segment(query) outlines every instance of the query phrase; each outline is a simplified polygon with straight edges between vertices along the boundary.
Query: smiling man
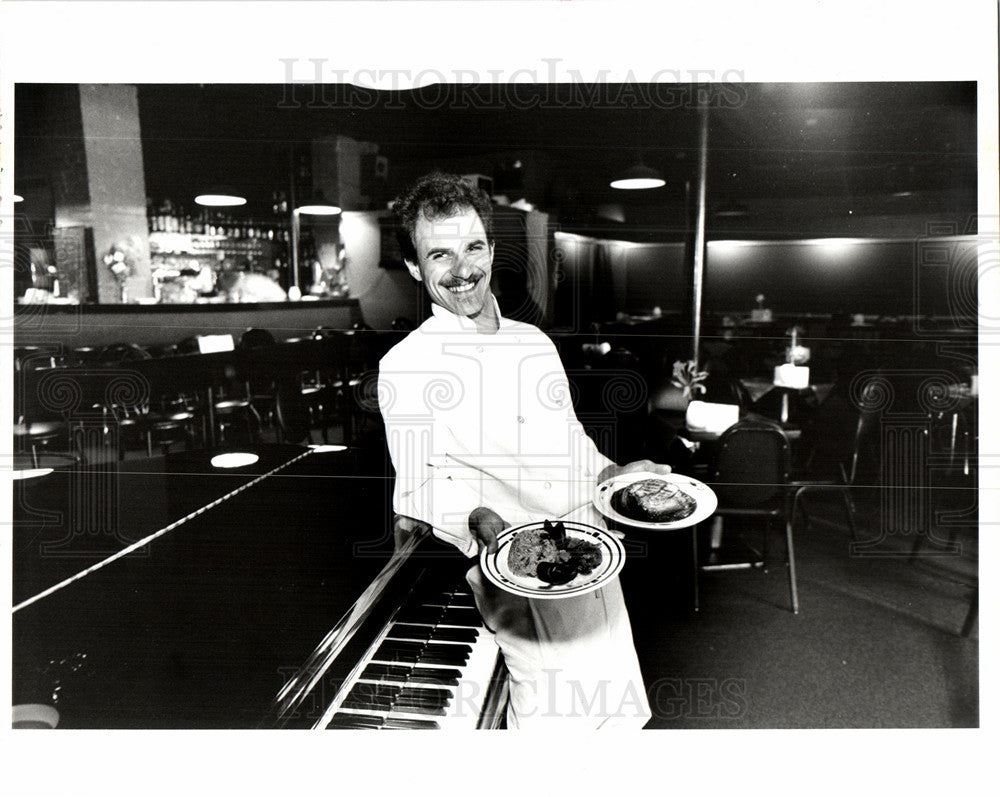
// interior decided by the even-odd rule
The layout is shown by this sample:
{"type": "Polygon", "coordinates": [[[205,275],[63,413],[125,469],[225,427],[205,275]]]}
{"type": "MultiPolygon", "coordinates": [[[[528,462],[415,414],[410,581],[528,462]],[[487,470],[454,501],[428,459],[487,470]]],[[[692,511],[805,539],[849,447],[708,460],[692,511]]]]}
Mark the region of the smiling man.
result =
{"type": "MultiPolygon", "coordinates": [[[[481,549],[496,550],[496,534],[512,525],[563,518],[599,525],[603,522],[590,503],[596,483],[626,470],[670,470],[644,461],[620,467],[599,452],[575,416],[566,375],[553,343],[537,327],[503,318],[490,288],[494,247],[490,198],[455,175],[432,174],[420,180],[393,205],[403,229],[400,241],[407,268],[432,300],[432,316],[385,355],[380,364],[378,397],[396,477],[393,500],[399,530],[424,525],[471,558],[481,549]]],[[[632,641],[630,624],[617,578],[593,593],[559,600],[531,600],[498,590],[483,578],[477,563],[466,575],[487,626],[493,630],[510,674],[508,728],[550,727],[556,721],[576,727],[642,727],[650,713],[632,641]]]]}
{"type": "Polygon", "coordinates": [[[491,235],[489,241],[480,214],[473,208],[456,205],[454,213],[445,217],[430,218],[423,212],[414,219],[412,235],[412,260],[408,257],[405,262],[412,276],[423,284],[432,302],[455,315],[473,319],[478,330],[489,334],[499,329],[499,317],[491,297],[490,284],[494,246],[491,235]]]}

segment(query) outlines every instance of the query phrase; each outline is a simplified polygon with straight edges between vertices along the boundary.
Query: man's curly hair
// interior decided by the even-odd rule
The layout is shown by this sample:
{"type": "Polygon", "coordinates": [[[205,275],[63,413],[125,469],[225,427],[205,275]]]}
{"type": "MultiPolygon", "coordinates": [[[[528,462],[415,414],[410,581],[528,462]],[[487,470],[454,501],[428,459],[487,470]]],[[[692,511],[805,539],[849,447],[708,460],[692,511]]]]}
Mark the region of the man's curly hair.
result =
{"type": "Polygon", "coordinates": [[[397,234],[403,257],[414,263],[418,262],[414,237],[418,217],[422,214],[428,220],[446,218],[471,208],[477,213],[483,225],[488,244],[494,242],[492,205],[486,192],[473,186],[457,175],[435,172],[423,177],[393,202],[392,210],[402,226],[397,234]]]}

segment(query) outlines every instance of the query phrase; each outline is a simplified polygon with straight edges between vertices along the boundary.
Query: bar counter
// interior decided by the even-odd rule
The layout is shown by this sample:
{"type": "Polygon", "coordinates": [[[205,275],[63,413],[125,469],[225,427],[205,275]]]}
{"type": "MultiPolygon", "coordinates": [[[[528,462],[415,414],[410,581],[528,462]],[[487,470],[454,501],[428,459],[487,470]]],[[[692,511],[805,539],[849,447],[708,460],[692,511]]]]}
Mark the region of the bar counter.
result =
{"type": "Polygon", "coordinates": [[[148,345],[179,341],[192,336],[207,334],[232,334],[236,340],[249,327],[267,329],[278,340],[302,336],[321,326],[348,329],[362,320],[359,302],[355,297],[275,303],[214,303],[183,305],[155,304],[95,305],[85,304],[28,304],[15,306],[15,347],[61,344],[70,349],[86,346],[95,347],[124,342],[148,345]]]}

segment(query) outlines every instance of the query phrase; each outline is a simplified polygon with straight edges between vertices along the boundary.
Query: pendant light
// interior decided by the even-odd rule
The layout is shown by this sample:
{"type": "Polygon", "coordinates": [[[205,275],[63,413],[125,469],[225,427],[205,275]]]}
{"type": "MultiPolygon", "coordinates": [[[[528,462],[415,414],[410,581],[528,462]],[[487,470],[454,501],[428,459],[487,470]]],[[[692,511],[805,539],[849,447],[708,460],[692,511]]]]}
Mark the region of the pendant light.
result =
{"type": "Polygon", "coordinates": [[[636,190],[651,189],[661,187],[666,184],[664,178],[657,170],[647,166],[640,159],[639,163],[626,170],[609,183],[612,188],[623,190],[636,190]]]}
{"type": "Polygon", "coordinates": [[[208,190],[195,196],[194,200],[196,204],[206,207],[235,207],[247,204],[247,199],[238,192],[232,186],[211,186],[208,190]]]}
{"type": "Polygon", "coordinates": [[[300,214],[307,215],[339,215],[343,210],[338,206],[328,201],[321,191],[315,191],[302,202],[296,206],[295,210],[300,214]]]}

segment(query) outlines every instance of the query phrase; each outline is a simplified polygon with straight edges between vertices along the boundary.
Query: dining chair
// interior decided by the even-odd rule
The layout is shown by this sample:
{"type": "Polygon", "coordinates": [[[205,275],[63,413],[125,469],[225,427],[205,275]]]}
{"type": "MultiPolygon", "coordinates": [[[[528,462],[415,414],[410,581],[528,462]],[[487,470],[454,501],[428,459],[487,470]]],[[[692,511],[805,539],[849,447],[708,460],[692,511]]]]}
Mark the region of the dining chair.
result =
{"type": "Polygon", "coordinates": [[[64,358],[57,350],[39,349],[20,349],[12,377],[13,419],[12,431],[15,458],[30,458],[31,468],[46,466],[43,460],[81,462],[85,461],[85,453],[72,432],[70,404],[79,402],[79,387],[76,379],[61,362],[64,358]]]}
{"type": "Polygon", "coordinates": [[[276,344],[275,336],[266,329],[250,327],[240,336],[237,348],[246,358],[246,380],[248,388],[251,408],[262,426],[274,428],[277,396],[277,370],[274,358],[266,355],[267,350],[276,344]]]}
{"type": "Polygon", "coordinates": [[[228,442],[225,438],[240,434],[245,435],[244,441],[251,444],[258,444],[263,420],[254,406],[250,381],[234,379],[217,385],[212,409],[215,422],[215,431],[219,441],[228,442]]]}
{"type": "Polygon", "coordinates": [[[856,516],[855,498],[852,491],[861,483],[874,483],[878,478],[878,411],[853,408],[842,409],[834,398],[813,420],[804,430],[803,455],[793,466],[789,482],[792,493],[791,511],[793,520],[801,515],[805,524],[809,523],[809,503],[806,496],[836,494],[845,509],[845,515],[853,541],[859,540],[856,516]]]}
{"type": "Polygon", "coordinates": [[[277,385],[275,408],[275,417],[281,442],[292,444],[298,444],[306,441],[308,445],[314,443],[312,432],[313,422],[308,398],[302,395],[298,381],[284,380],[277,385]]]}
{"type": "Polygon", "coordinates": [[[163,454],[167,454],[173,445],[182,443],[190,450],[196,438],[196,417],[194,409],[183,396],[162,397],[158,405],[152,404],[146,396],[135,402],[112,402],[103,406],[106,429],[114,428],[115,434],[110,438],[117,447],[118,461],[124,460],[127,451],[133,444],[145,447],[147,457],[153,457],[154,446],[158,446],[163,454]]]}
{"type": "Polygon", "coordinates": [[[766,568],[767,538],[774,522],[778,521],[784,525],[790,599],[792,612],[798,614],[799,607],[789,494],[790,447],[787,437],[778,425],[766,420],[752,417],[737,422],[720,436],[714,473],[710,485],[717,495],[718,505],[715,516],[723,518],[740,518],[764,521],[764,546],[763,562],[766,568]]]}

